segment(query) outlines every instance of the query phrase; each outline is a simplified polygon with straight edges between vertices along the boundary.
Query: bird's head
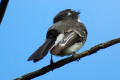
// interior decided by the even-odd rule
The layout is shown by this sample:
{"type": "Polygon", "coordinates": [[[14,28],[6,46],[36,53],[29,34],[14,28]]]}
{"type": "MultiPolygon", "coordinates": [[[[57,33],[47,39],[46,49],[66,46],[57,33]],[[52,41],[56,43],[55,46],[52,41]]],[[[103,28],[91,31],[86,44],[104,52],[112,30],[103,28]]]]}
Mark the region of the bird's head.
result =
{"type": "Polygon", "coordinates": [[[58,22],[62,20],[78,20],[80,12],[76,12],[76,11],[71,9],[68,9],[64,10],[60,12],[55,16],[53,22],[54,20],[54,23],[58,22]]]}

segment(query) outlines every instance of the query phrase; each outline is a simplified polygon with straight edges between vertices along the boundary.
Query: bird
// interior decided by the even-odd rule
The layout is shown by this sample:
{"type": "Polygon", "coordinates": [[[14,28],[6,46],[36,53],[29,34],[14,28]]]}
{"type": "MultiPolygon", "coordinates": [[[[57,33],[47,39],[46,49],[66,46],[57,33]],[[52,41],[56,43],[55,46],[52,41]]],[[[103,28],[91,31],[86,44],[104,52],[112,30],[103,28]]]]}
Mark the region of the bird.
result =
{"type": "Polygon", "coordinates": [[[86,41],[88,32],[87,31],[86,27],[85,26],[80,20],[79,16],[80,12],[78,10],[78,12],[72,9],[67,9],[60,11],[53,19],[53,24],[48,30],[46,35],[46,39],[42,46],[41,46],[28,58],[28,62],[29,61],[37,62],[45,57],[48,53],[49,50],[51,54],[51,63],[53,62],[52,57],[52,55],[59,56],[64,57],[62,56],[67,56],[71,55],[74,56],[78,50],[82,48],[82,47],[86,41]]]}

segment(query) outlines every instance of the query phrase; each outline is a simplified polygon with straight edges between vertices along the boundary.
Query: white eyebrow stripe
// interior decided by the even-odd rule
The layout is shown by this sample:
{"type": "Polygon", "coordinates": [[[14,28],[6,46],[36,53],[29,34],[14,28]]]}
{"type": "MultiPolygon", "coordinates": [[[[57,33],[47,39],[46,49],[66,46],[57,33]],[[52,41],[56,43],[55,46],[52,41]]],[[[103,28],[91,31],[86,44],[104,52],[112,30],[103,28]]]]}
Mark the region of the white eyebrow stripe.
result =
{"type": "Polygon", "coordinates": [[[69,15],[71,15],[70,11],[68,14],[69,15]]]}
{"type": "Polygon", "coordinates": [[[71,11],[75,11],[73,10],[71,9],[71,11]]]}

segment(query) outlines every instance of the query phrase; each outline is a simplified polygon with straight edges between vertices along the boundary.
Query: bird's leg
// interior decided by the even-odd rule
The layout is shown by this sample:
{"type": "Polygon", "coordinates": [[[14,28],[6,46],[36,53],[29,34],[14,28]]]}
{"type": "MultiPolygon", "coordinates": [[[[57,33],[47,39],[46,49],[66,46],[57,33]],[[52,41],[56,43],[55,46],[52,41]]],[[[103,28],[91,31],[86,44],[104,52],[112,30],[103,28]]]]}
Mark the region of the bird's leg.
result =
{"type": "Polygon", "coordinates": [[[73,52],[72,55],[73,58],[74,56],[76,53],[77,52],[73,52]]]}
{"type": "MultiPolygon", "coordinates": [[[[73,52],[72,55],[73,58],[76,58],[74,57],[76,54],[76,52],[73,52]]],[[[77,63],[80,59],[76,59],[77,63]]]]}
{"type": "Polygon", "coordinates": [[[51,58],[50,63],[52,66],[53,62],[52,55],[51,53],[51,58]]]}
{"type": "MultiPolygon", "coordinates": [[[[52,55],[51,53],[51,58],[50,62],[51,68],[53,68],[53,62],[52,55]]],[[[52,70],[53,72],[53,69],[51,69],[52,70]]]]}

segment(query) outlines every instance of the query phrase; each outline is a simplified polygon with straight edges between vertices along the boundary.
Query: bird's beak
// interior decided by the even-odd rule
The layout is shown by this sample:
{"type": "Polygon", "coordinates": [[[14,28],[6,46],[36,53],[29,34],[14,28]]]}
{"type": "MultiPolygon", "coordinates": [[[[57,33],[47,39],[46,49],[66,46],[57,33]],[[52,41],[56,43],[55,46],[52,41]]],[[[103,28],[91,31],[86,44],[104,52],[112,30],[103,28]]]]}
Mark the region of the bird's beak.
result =
{"type": "Polygon", "coordinates": [[[80,13],[78,10],[77,14],[79,15],[80,13]]]}

